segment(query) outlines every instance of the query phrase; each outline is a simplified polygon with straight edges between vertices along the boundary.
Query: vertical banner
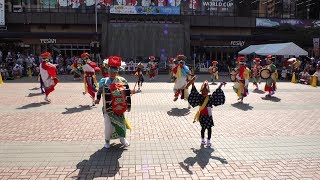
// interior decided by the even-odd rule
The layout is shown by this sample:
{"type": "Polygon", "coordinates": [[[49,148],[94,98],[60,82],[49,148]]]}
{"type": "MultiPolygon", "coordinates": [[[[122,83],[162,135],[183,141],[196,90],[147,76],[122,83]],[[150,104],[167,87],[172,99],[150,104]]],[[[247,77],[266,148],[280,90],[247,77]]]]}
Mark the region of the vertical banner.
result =
{"type": "Polygon", "coordinates": [[[5,7],[4,0],[0,0],[0,26],[4,26],[5,24],[5,7]]]}
{"type": "Polygon", "coordinates": [[[315,55],[315,56],[319,57],[319,38],[313,38],[314,51],[315,55]]]}

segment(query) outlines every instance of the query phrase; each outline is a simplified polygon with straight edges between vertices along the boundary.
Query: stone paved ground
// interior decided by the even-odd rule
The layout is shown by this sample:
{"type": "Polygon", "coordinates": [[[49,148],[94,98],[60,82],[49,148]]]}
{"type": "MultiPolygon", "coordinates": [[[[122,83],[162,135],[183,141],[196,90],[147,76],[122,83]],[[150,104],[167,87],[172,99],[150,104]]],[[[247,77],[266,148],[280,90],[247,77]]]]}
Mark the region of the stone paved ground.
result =
{"type": "MultiPolygon", "coordinates": [[[[213,148],[200,147],[200,125],[191,123],[197,108],[187,109],[187,103],[181,100],[173,102],[172,93],[173,84],[166,82],[166,76],[160,75],[156,82],[146,82],[143,86],[142,92],[135,94],[132,98],[133,102],[132,111],[126,114],[133,127],[133,131],[128,133],[128,138],[131,143],[131,147],[125,148],[121,147],[118,140],[114,140],[111,149],[107,150],[103,148],[103,120],[100,105],[96,107],[90,107],[90,97],[82,95],[83,85],[79,82],[70,81],[70,76],[61,77],[62,81],[51,96],[52,104],[43,103],[43,95],[39,94],[38,85],[34,78],[6,82],[0,86],[0,179],[155,179],[320,179],[320,88],[284,82],[279,82],[276,97],[269,99],[264,98],[263,92],[253,93],[250,85],[250,94],[245,100],[244,104],[236,103],[237,96],[232,90],[232,83],[228,83],[224,89],[227,99],[224,105],[213,108],[215,126],[213,130],[213,148]]],[[[200,89],[200,81],[209,77],[205,75],[200,75],[196,85],[200,89]]],[[[134,81],[132,77],[125,76],[130,82],[130,86],[134,87],[134,81]]],[[[218,86],[210,86],[212,91],[218,86]]]]}

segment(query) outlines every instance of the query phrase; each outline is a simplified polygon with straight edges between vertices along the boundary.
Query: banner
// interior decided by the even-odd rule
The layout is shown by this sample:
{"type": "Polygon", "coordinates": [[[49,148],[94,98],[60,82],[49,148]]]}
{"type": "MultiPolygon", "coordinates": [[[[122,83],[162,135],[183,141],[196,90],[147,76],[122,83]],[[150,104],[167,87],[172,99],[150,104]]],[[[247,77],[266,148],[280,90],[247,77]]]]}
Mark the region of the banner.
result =
{"type": "Polygon", "coordinates": [[[118,5],[114,6],[110,6],[110,13],[113,14],[137,14],[136,11],[135,6],[125,6],[118,5]]]}
{"type": "Polygon", "coordinates": [[[124,6],[116,5],[114,6],[110,6],[110,13],[113,14],[150,14],[157,15],[155,14],[172,15],[180,15],[180,7],[176,7],[154,6],[124,6]]]}
{"type": "Polygon", "coordinates": [[[4,26],[5,24],[5,7],[4,0],[0,0],[0,26],[4,26]]]}
{"type": "Polygon", "coordinates": [[[308,20],[292,19],[286,19],[268,18],[256,18],[256,27],[274,27],[285,26],[289,26],[301,28],[319,27],[317,21],[308,20]]]}

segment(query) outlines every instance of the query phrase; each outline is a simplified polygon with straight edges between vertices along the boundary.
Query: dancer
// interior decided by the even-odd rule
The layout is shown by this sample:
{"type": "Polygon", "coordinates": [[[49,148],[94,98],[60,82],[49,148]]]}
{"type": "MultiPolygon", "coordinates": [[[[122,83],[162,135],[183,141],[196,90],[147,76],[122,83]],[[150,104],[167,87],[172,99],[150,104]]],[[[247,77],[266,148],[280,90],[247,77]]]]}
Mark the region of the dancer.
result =
{"type": "MultiPolygon", "coordinates": [[[[142,85],[142,84],[144,81],[143,71],[144,67],[140,61],[137,65],[136,71],[135,74],[138,78],[137,82],[138,86],[138,90],[136,91],[141,92],[141,89],[140,89],[142,85]]],[[[134,88],[135,90],[135,87],[134,88]]]]}
{"type": "Polygon", "coordinates": [[[218,80],[218,69],[217,65],[218,63],[217,61],[213,61],[212,64],[213,65],[209,67],[209,73],[211,76],[210,81],[211,79],[212,84],[211,82],[212,85],[216,85],[215,80],[218,80]]]}
{"type": "Polygon", "coordinates": [[[261,59],[259,58],[254,58],[254,60],[253,60],[255,64],[252,68],[251,70],[253,85],[257,87],[253,90],[256,90],[254,91],[259,90],[258,83],[260,84],[261,82],[260,71],[262,68],[262,66],[260,64],[261,59]]]}
{"type": "Polygon", "coordinates": [[[155,57],[154,56],[150,56],[149,59],[150,60],[147,66],[147,71],[149,75],[150,81],[154,79],[156,75],[156,71],[157,69],[156,64],[157,66],[156,62],[153,61],[155,61],[155,57]]]}
{"type": "Polygon", "coordinates": [[[199,121],[201,126],[201,144],[203,145],[207,144],[208,148],[209,147],[211,146],[211,142],[212,126],[214,126],[213,118],[212,113],[212,106],[216,106],[221,105],[225,103],[225,97],[224,93],[221,88],[221,86],[227,84],[224,82],[220,84],[220,85],[212,95],[209,95],[210,90],[209,87],[208,82],[207,80],[203,82],[203,83],[200,90],[201,94],[198,92],[194,84],[194,80],[192,83],[192,89],[190,94],[188,98],[188,101],[191,105],[193,107],[199,106],[199,109],[196,114],[193,122],[195,123],[195,122],[199,121]],[[206,131],[207,129],[208,133],[207,141],[205,141],[205,129],[206,131]]]}
{"type": "Polygon", "coordinates": [[[241,56],[237,58],[237,66],[236,71],[238,72],[236,76],[237,81],[233,87],[234,92],[236,93],[238,97],[238,101],[243,102],[244,96],[245,98],[248,94],[248,92],[249,76],[250,71],[246,66],[245,59],[246,58],[241,56]]]}
{"type": "Polygon", "coordinates": [[[188,89],[185,88],[187,83],[187,78],[190,73],[189,67],[185,65],[185,61],[187,58],[187,57],[181,54],[176,57],[175,61],[178,62],[173,70],[174,76],[175,76],[174,93],[174,97],[173,101],[175,101],[178,99],[179,95],[181,95],[181,99],[183,99],[187,100],[188,94],[188,89]]]}
{"type": "Polygon", "coordinates": [[[174,82],[175,78],[173,71],[173,70],[176,65],[174,59],[175,58],[170,58],[169,61],[170,59],[169,70],[169,77],[171,82],[174,82]]]}
{"type": "Polygon", "coordinates": [[[269,70],[271,75],[266,81],[265,87],[264,90],[269,93],[266,96],[266,97],[270,97],[275,94],[276,88],[277,90],[276,86],[277,72],[277,68],[273,61],[275,61],[275,57],[273,57],[270,55],[268,56],[267,57],[267,64],[268,64],[265,69],[267,69],[269,70]]]}
{"type": "Polygon", "coordinates": [[[72,65],[71,66],[71,73],[73,73],[73,80],[77,80],[77,79],[81,78],[81,65],[78,64],[78,60],[79,58],[80,57],[76,56],[72,65]]]}
{"type": "MultiPolygon", "coordinates": [[[[48,52],[44,52],[46,53],[41,54],[41,58],[43,59],[42,63],[40,65],[40,84],[42,79],[42,81],[45,93],[45,98],[44,100],[48,102],[51,102],[50,98],[49,100],[48,98],[49,94],[54,91],[54,87],[56,86],[59,81],[57,77],[56,70],[56,65],[51,64],[50,62],[51,54],[48,52]]],[[[41,86],[40,89],[42,90],[41,86]]]]}
{"type": "Polygon", "coordinates": [[[108,59],[104,59],[104,60],[101,67],[102,75],[104,77],[108,77],[108,66],[109,68],[108,63],[108,59]]]}
{"type": "Polygon", "coordinates": [[[89,54],[85,52],[86,53],[81,54],[81,57],[84,62],[84,64],[82,67],[82,68],[84,72],[84,83],[85,91],[83,92],[84,96],[88,92],[92,100],[92,106],[95,106],[94,97],[95,99],[95,94],[97,91],[97,82],[96,78],[95,71],[99,71],[100,69],[101,68],[97,67],[96,63],[91,61],[89,57],[89,54]]]}
{"type": "Polygon", "coordinates": [[[99,82],[99,90],[97,94],[97,99],[94,103],[99,104],[101,97],[103,98],[103,112],[105,128],[105,146],[103,147],[110,148],[110,140],[120,137],[120,142],[125,146],[129,146],[130,144],[126,139],[126,130],[127,128],[131,130],[130,124],[124,115],[125,111],[130,111],[131,107],[131,94],[127,80],[117,74],[121,65],[122,58],[115,56],[111,56],[107,59],[109,59],[109,77],[102,78],[99,82]]]}

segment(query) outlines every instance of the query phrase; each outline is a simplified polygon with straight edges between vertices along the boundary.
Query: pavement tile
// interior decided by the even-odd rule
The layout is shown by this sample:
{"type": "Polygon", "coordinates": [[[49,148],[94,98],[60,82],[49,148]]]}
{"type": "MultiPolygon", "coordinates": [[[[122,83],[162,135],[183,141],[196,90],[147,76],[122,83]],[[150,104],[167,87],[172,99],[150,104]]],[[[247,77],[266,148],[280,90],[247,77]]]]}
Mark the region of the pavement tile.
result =
{"type": "MultiPolygon", "coordinates": [[[[17,81],[6,82],[0,86],[1,101],[0,108],[0,179],[138,179],[320,179],[320,129],[319,88],[284,82],[279,82],[276,98],[265,99],[263,94],[253,93],[250,85],[250,93],[243,104],[236,103],[236,96],[232,89],[232,82],[223,88],[227,97],[225,105],[212,108],[215,125],[213,128],[212,149],[200,147],[200,125],[191,123],[197,108],[188,109],[186,102],[180,100],[173,103],[172,83],[165,83],[167,76],[161,75],[158,82],[145,82],[141,92],[132,96],[132,111],[126,114],[132,125],[133,131],[128,133],[128,139],[131,143],[130,147],[121,150],[115,149],[109,151],[102,149],[104,141],[103,132],[103,120],[101,112],[101,105],[94,107],[90,107],[90,98],[81,94],[83,86],[81,83],[67,81],[71,76],[62,76],[62,81],[51,95],[52,104],[43,103],[43,96],[37,94],[39,90],[31,90],[39,86],[35,79],[21,79],[17,81]]],[[[200,74],[199,79],[195,84],[198,89],[201,85],[201,81],[210,76],[200,74]]],[[[132,88],[135,81],[133,76],[126,76],[132,88]]],[[[212,91],[218,86],[209,86],[212,91]]],[[[119,141],[112,141],[115,146],[119,141]]],[[[222,80],[229,78],[221,76],[222,80]]]]}

